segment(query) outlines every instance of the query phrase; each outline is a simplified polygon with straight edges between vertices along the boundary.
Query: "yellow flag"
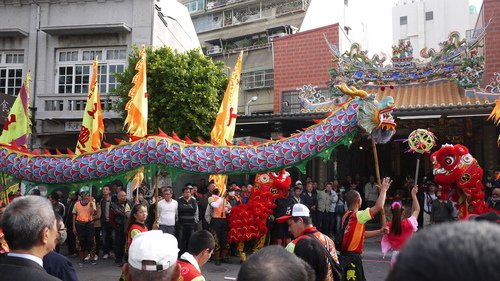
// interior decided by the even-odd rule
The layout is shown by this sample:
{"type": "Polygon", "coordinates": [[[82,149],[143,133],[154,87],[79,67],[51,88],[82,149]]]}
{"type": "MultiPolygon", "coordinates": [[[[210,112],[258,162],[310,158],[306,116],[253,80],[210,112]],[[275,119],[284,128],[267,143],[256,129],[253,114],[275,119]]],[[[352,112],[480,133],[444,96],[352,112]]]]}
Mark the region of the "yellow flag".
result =
{"type": "Polygon", "coordinates": [[[128,96],[131,98],[125,108],[127,111],[127,116],[125,120],[126,131],[133,136],[144,137],[147,133],[148,107],[146,65],[146,50],[144,45],[140,52],[140,58],[135,68],[137,72],[133,78],[132,82],[134,85],[130,90],[128,96]]]}
{"type": "MultiPolygon", "coordinates": [[[[127,115],[125,122],[125,126],[127,126],[127,131],[131,136],[144,137],[147,133],[148,109],[147,77],[146,72],[146,50],[144,45],[139,53],[140,57],[139,60],[136,64],[135,70],[137,71],[132,80],[133,86],[130,90],[128,96],[131,98],[126,105],[127,115]]],[[[129,185],[130,190],[134,190],[139,187],[144,179],[144,167],[139,168],[137,173],[131,181],[129,185]]]]}
{"type": "Polygon", "coordinates": [[[29,104],[29,82],[31,79],[30,73],[28,73],[15,101],[11,108],[8,116],[5,122],[2,133],[0,137],[0,143],[9,144],[14,144],[19,147],[27,145],[28,140],[31,133],[31,124],[29,104]]]}
{"type": "MultiPolygon", "coordinates": [[[[226,144],[226,141],[231,142],[233,141],[234,134],[237,115],[238,101],[239,87],[241,74],[243,55],[243,50],[239,55],[225,92],[223,100],[216,118],[215,124],[211,132],[211,140],[219,144],[226,144]]],[[[227,175],[209,175],[209,181],[213,181],[220,191],[220,195],[222,196],[226,188],[227,175]]]]}
{"type": "Polygon", "coordinates": [[[92,73],[89,85],[89,92],[85,109],[84,111],[81,129],[78,138],[75,153],[78,155],[87,152],[94,151],[100,149],[104,130],[103,114],[102,113],[98,80],[98,60],[96,56],[92,65],[92,73]]]}

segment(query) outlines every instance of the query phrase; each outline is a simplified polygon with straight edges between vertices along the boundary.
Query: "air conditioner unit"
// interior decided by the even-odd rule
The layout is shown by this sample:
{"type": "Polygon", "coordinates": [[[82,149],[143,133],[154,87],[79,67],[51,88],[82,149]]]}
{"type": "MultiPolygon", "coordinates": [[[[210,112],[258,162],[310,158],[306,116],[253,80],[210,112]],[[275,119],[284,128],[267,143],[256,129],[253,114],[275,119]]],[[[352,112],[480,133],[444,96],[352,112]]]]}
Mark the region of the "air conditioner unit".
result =
{"type": "Polygon", "coordinates": [[[222,52],[222,48],[220,46],[216,45],[212,46],[210,46],[207,50],[207,54],[209,55],[220,54],[222,52]]]}
{"type": "Polygon", "coordinates": [[[276,33],[269,36],[268,39],[269,42],[272,42],[274,39],[275,38],[281,37],[287,35],[283,32],[278,32],[280,33],[276,33]]]}

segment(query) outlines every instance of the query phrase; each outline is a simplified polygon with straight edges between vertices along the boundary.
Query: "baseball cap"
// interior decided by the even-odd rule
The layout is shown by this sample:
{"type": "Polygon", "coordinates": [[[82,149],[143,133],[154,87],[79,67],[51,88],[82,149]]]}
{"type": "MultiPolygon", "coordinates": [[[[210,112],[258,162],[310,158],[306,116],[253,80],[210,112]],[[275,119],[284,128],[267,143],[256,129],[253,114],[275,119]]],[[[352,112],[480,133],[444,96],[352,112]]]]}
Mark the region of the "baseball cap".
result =
{"type": "Polygon", "coordinates": [[[192,185],[187,185],[186,187],[190,189],[194,188],[193,187],[192,185]]]}
{"type": "Polygon", "coordinates": [[[300,185],[298,184],[302,185],[302,182],[299,180],[297,180],[295,184],[296,185],[300,185]]]}
{"type": "Polygon", "coordinates": [[[82,186],[79,191],[81,192],[79,193],[86,194],[90,193],[90,187],[88,186],[82,186]]]}
{"type": "Polygon", "coordinates": [[[294,204],[291,210],[288,211],[287,214],[276,219],[276,222],[281,223],[282,223],[286,222],[289,218],[294,217],[309,217],[310,213],[308,207],[302,204],[298,203],[299,204],[294,204]]]}
{"type": "Polygon", "coordinates": [[[136,235],[133,239],[129,249],[128,262],[133,268],[146,271],[162,271],[167,269],[176,263],[179,250],[177,240],[172,234],[164,233],[160,230],[150,230],[152,231],[143,232],[136,235]]]}

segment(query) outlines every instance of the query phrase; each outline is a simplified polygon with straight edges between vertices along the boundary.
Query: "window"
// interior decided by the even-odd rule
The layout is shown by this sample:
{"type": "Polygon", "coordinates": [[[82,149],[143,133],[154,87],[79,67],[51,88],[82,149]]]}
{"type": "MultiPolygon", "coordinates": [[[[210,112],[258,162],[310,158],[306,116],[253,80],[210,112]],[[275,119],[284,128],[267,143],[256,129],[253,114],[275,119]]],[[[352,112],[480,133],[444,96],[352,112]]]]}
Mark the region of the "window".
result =
{"type": "Polygon", "coordinates": [[[6,54],[6,64],[23,64],[24,62],[24,54],[6,54]]]}
{"type": "Polygon", "coordinates": [[[23,80],[23,75],[24,53],[10,53],[6,52],[4,53],[0,53],[0,93],[10,94],[8,95],[16,96],[21,88],[23,80]]]}
{"type": "MultiPolygon", "coordinates": [[[[127,55],[126,48],[95,48],[93,49],[67,50],[59,50],[57,56],[57,93],[64,94],[87,94],[89,90],[89,82],[91,77],[92,61],[97,57],[99,61],[99,73],[98,77],[99,85],[99,90],[102,95],[110,92],[119,85],[114,76],[115,73],[124,71],[127,60],[127,55]]],[[[80,106],[69,104],[70,110],[80,110],[80,106]]]]}
{"type": "Polygon", "coordinates": [[[242,80],[243,88],[247,90],[265,88],[270,88],[274,86],[274,71],[271,69],[266,69],[268,70],[263,70],[251,72],[243,73],[242,76],[242,80]]]}
{"type": "Polygon", "coordinates": [[[400,17],[400,25],[406,25],[407,23],[407,16],[404,16],[400,17]]]}
{"type": "Polygon", "coordinates": [[[469,41],[471,40],[474,33],[474,29],[468,29],[470,30],[466,30],[466,40],[469,41]]]}
{"type": "Polygon", "coordinates": [[[189,9],[187,10],[191,13],[203,10],[204,4],[204,0],[196,0],[183,4],[189,9]]]}
{"type": "Polygon", "coordinates": [[[97,55],[97,58],[103,58],[102,55],[102,51],[97,51],[91,50],[93,51],[83,51],[83,61],[93,61],[96,57],[97,55]]]}
{"type": "Polygon", "coordinates": [[[71,51],[69,52],[60,52],[59,55],[59,61],[63,62],[66,61],[77,61],[78,59],[78,51],[71,51]]]}
{"type": "Polygon", "coordinates": [[[106,57],[107,60],[123,60],[127,58],[126,55],[126,50],[124,49],[116,49],[114,50],[108,50],[106,54],[107,54],[106,57]]]}
{"type": "Polygon", "coordinates": [[[433,11],[428,11],[430,12],[426,12],[425,15],[425,20],[428,21],[433,20],[433,11]]]}
{"type": "Polygon", "coordinates": [[[101,106],[102,110],[111,110],[113,105],[113,101],[110,99],[101,99],[101,106]]]}

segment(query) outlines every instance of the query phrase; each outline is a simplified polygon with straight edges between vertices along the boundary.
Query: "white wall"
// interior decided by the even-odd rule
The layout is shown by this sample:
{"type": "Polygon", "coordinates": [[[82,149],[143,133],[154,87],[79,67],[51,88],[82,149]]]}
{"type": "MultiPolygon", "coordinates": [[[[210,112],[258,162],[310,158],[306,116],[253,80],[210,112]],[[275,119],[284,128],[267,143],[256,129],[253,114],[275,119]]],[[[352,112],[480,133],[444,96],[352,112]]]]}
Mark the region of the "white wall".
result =
{"type": "Polygon", "coordinates": [[[164,0],[155,3],[161,8],[161,13],[164,15],[163,18],[167,24],[166,27],[160,16],[158,11],[154,10],[153,20],[154,32],[152,40],[152,45],[156,47],[167,45],[182,52],[196,48],[200,48],[201,51],[199,40],[189,13],[186,7],[175,0],[164,0]]]}
{"type": "Polygon", "coordinates": [[[471,15],[469,12],[469,0],[427,0],[409,4],[394,6],[392,10],[393,45],[398,44],[398,41],[402,39],[410,40],[415,51],[414,55],[418,56],[419,51],[425,47],[439,49],[439,42],[447,40],[449,34],[454,31],[459,31],[463,39],[466,35],[466,30],[473,29],[478,14],[471,15]],[[433,11],[433,20],[426,21],[424,13],[433,11]],[[405,25],[400,25],[400,17],[407,16],[408,23],[405,25]]]}
{"type": "Polygon", "coordinates": [[[360,43],[365,51],[367,48],[367,28],[361,17],[359,12],[362,8],[356,1],[350,0],[347,7],[342,0],[311,0],[311,1],[299,31],[300,32],[338,23],[341,30],[339,32],[339,48],[341,52],[349,49],[352,43],[360,43]],[[345,25],[351,28],[348,35],[343,32],[345,25]]]}

